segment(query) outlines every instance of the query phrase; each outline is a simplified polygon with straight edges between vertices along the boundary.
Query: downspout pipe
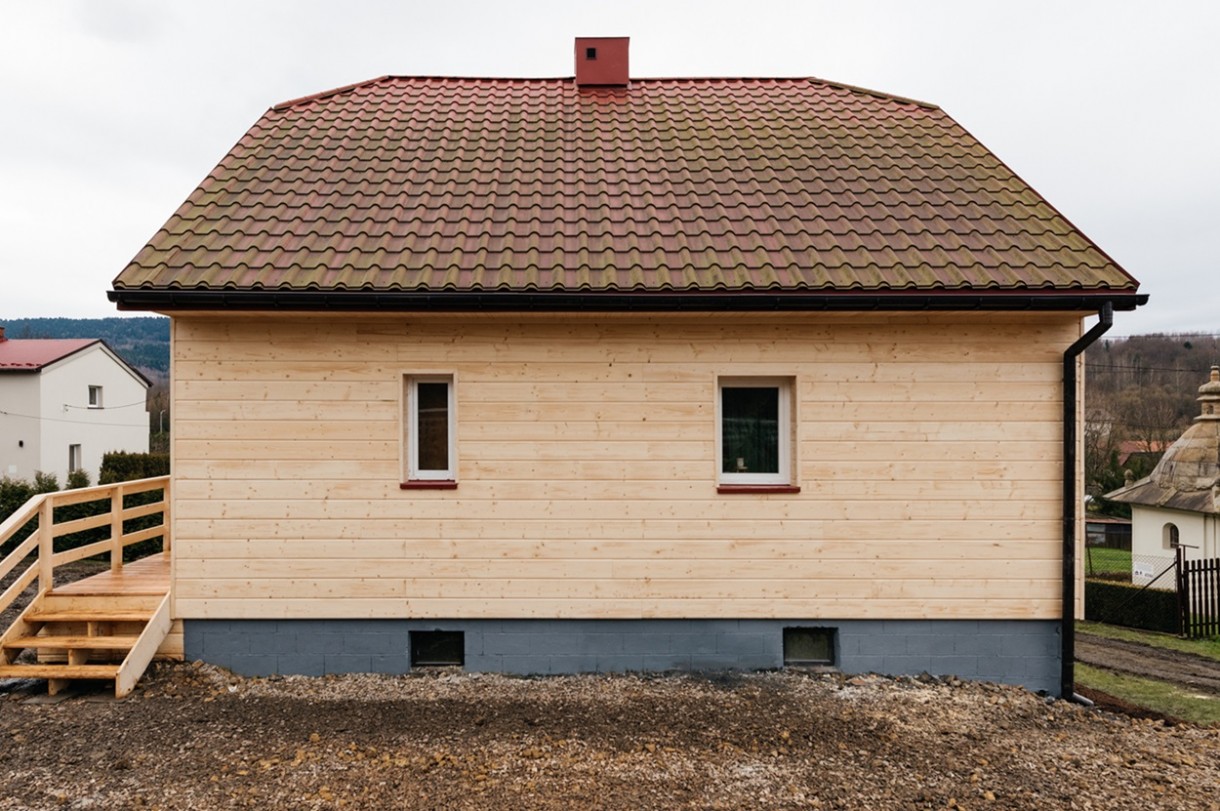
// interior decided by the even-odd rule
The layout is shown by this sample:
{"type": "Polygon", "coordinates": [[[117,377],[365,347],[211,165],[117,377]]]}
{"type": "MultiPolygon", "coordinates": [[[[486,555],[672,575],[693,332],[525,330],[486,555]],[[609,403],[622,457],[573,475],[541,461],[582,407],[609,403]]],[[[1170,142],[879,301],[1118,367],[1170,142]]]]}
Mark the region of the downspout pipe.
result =
{"type": "Polygon", "coordinates": [[[1113,305],[1105,301],[1098,314],[1100,320],[1063,353],[1063,517],[1061,651],[1061,697],[1070,700],[1074,697],[1076,570],[1076,512],[1079,506],[1079,484],[1077,474],[1077,358],[1102,335],[1110,329],[1113,323],[1113,305]]]}

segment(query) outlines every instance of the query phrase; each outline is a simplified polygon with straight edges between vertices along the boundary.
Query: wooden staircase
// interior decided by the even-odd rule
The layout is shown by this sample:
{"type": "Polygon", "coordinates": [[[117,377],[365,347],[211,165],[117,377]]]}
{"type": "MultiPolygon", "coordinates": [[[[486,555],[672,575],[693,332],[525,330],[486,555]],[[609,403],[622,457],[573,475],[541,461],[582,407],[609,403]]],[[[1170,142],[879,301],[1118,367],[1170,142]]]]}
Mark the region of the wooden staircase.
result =
{"type": "Polygon", "coordinates": [[[39,678],[48,680],[48,691],[54,695],[74,680],[114,680],[116,697],[124,697],[131,691],[168,635],[171,627],[168,595],[60,595],[52,591],[38,596],[0,639],[0,678],[39,678]],[[18,657],[25,649],[36,653],[34,662],[18,661],[18,657]]]}
{"type": "Polygon", "coordinates": [[[155,655],[181,658],[181,630],[171,640],[170,558],[168,520],[168,477],[131,482],[38,495],[0,524],[0,544],[6,543],[24,526],[39,525],[0,562],[0,577],[4,577],[32,557],[32,561],[0,596],[0,611],[14,602],[37,579],[37,594],[0,638],[0,678],[46,678],[50,694],[58,693],[75,680],[113,680],[118,699],[130,693],[155,655]],[[112,569],[94,577],[55,587],[54,566],[109,552],[112,569]],[[109,539],[56,552],[54,540],[73,533],[109,525],[109,539]],[[125,546],[161,536],[164,552],[125,564],[121,558],[125,546]],[[59,523],[54,520],[56,506],[98,503],[97,514],[59,523]],[[124,497],[161,489],[161,501],[126,505],[124,497]],[[162,519],[159,525],[127,531],[124,523],[160,513],[162,519]]]}

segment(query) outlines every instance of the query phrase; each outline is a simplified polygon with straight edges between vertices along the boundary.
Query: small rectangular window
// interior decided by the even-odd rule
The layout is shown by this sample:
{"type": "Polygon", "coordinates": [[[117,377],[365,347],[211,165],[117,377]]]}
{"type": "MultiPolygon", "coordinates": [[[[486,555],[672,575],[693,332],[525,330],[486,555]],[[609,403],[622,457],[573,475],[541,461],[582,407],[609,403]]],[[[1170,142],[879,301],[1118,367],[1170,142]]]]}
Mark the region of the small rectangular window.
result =
{"type": "Polygon", "coordinates": [[[69,473],[76,472],[82,468],[82,453],[80,444],[71,444],[69,447],[69,454],[68,467],[69,473]]]}
{"type": "Polygon", "coordinates": [[[410,663],[411,667],[430,666],[464,666],[464,633],[459,631],[410,631],[409,635],[410,655],[410,663]]]}
{"type": "Polygon", "coordinates": [[[88,408],[103,408],[103,390],[102,386],[88,386],[88,408]]]}
{"type": "Polygon", "coordinates": [[[727,378],[721,380],[719,386],[719,415],[720,483],[730,485],[788,485],[792,483],[791,379],[727,378]]]}
{"type": "Polygon", "coordinates": [[[835,664],[835,630],[831,628],[799,627],[783,628],[783,656],[785,665],[819,665],[826,666],[835,664]]]}
{"type": "Polygon", "coordinates": [[[407,481],[456,481],[455,406],[453,376],[424,376],[410,376],[406,378],[405,397],[407,406],[406,423],[407,481]]]}

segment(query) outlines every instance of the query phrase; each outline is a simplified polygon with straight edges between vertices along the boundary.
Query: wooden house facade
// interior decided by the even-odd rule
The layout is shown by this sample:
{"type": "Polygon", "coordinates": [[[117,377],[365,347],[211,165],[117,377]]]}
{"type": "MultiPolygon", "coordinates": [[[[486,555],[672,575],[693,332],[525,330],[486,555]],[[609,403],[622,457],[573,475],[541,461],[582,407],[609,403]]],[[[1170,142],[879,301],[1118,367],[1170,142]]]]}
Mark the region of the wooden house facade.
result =
{"type": "Polygon", "coordinates": [[[578,40],[576,78],[515,80],[386,77],[271,108],[118,277],[110,296],[121,308],[164,312],[173,318],[172,614],[184,625],[186,654],[250,673],[400,672],[437,662],[518,674],[832,665],[848,672],[945,673],[1066,690],[1081,522],[1075,508],[1080,351],[1108,325],[1112,313],[1142,304],[1137,283],[938,107],[818,80],[643,80],[628,78],[625,39],[578,40]]]}

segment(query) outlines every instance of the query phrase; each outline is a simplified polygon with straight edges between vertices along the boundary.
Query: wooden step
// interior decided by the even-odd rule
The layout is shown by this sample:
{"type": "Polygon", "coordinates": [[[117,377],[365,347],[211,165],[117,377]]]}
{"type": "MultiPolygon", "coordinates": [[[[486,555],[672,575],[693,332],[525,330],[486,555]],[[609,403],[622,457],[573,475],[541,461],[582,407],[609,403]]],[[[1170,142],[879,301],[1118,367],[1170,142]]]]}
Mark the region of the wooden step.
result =
{"type": "Polygon", "coordinates": [[[139,636],[92,636],[48,635],[46,636],[28,636],[18,637],[5,643],[2,648],[17,650],[28,648],[47,649],[123,650],[130,650],[138,640],[139,636]]]}
{"type": "Polygon", "coordinates": [[[0,666],[0,678],[84,679],[115,679],[119,671],[120,664],[65,665],[36,664],[9,664],[0,666]]]}
{"type": "Polygon", "coordinates": [[[42,610],[28,614],[23,618],[28,622],[48,623],[57,622],[148,622],[151,618],[154,611],[142,609],[73,608],[60,610],[42,610]]]}

